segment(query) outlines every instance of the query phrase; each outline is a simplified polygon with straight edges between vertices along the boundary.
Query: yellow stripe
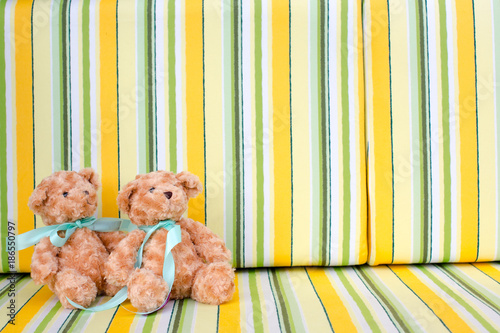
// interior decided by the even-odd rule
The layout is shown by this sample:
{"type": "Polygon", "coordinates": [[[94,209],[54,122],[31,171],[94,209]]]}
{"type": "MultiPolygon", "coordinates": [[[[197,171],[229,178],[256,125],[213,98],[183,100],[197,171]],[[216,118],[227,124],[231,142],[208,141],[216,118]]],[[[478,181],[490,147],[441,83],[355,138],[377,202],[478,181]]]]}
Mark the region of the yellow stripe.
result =
{"type": "Polygon", "coordinates": [[[461,230],[461,238],[460,261],[472,261],[476,260],[478,230],[477,225],[478,217],[477,192],[477,157],[475,87],[474,33],[472,6],[468,0],[456,0],[457,28],[457,41],[459,96],[460,138],[461,192],[461,230]]]}
{"type": "MultiPolygon", "coordinates": [[[[17,145],[16,149],[18,170],[17,175],[18,229],[18,233],[21,234],[33,229],[33,214],[29,209],[27,205],[34,185],[33,168],[33,140],[32,93],[31,89],[27,88],[32,86],[31,37],[31,33],[29,29],[29,25],[26,25],[26,17],[31,17],[31,11],[32,1],[21,1],[16,4],[15,13],[15,26],[14,43],[16,51],[15,55],[16,97],[16,119],[17,145]]],[[[30,272],[30,260],[33,253],[33,247],[24,250],[19,253],[20,262],[19,267],[21,272],[30,272]]]]}
{"type": "Polygon", "coordinates": [[[125,332],[129,330],[136,316],[135,314],[131,312],[124,309],[124,307],[133,311],[137,311],[131,304],[129,300],[126,300],[122,305],[117,311],[110,324],[107,332],[112,333],[120,333],[125,332]]]}
{"type": "Polygon", "coordinates": [[[310,332],[325,332],[330,330],[330,325],[326,316],[320,315],[324,313],[323,308],[316,295],[313,288],[304,272],[302,268],[297,268],[288,270],[290,283],[291,283],[297,297],[299,305],[306,322],[304,324],[310,332]]]}
{"type": "Polygon", "coordinates": [[[218,324],[217,319],[217,314],[218,310],[217,306],[206,304],[200,303],[196,303],[197,308],[196,313],[194,325],[194,332],[201,332],[205,331],[210,332],[215,332],[218,324]]]}
{"type": "Polygon", "coordinates": [[[427,304],[433,311],[452,332],[472,332],[472,330],[460,316],[451,308],[449,304],[433,291],[423,282],[406,266],[395,265],[391,267],[394,272],[423,302],[427,304]]]}
{"type": "Polygon", "coordinates": [[[372,87],[373,91],[372,97],[373,105],[371,116],[372,122],[373,143],[371,147],[371,156],[376,157],[374,169],[371,173],[374,177],[372,192],[376,194],[371,202],[373,206],[371,210],[370,231],[374,234],[369,237],[374,244],[374,253],[370,254],[370,264],[388,263],[392,261],[392,180],[391,145],[390,92],[388,30],[387,3],[381,1],[372,1],[370,11],[377,14],[378,19],[371,22],[372,77],[377,78],[372,87]]]}
{"type": "MultiPolygon", "coordinates": [[[[201,182],[204,183],[204,146],[203,101],[203,67],[202,2],[196,1],[186,1],[185,6],[186,76],[186,132],[187,138],[185,150],[187,151],[187,165],[190,172],[195,174],[199,177],[201,182]]],[[[204,192],[197,197],[190,200],[188,213],[189,217],[204,224],[205,222],[205,205],[204,192]]]]}
{"type": "Polygon", "coordinates": [[[359,193],[357,200],[358,214],[356,226],[357,230],[357,238],[360,246],[356,246],[357,264],[362,264],[366,263],[368,258],[367,237],[368,218],[367,213],[367,177],[365,172],[367,167],[365,158],[366,154],[365,137],[365,97],[364,78],[365,80],[363,61],[364,61],[363,52],[363,28],[362,9],[362,0],[358,0],[356,9],[357,15],[357,51],[354,55],[357,59],[357,89],[355,89],[355,93],[358,98],[356,108],[356,120],[358,125],[357,140],[357,147],[359,154],[357,158],[356,173],[357,186],[359,193]]]}
{"type": "Polygon", "coordinates": [[[116,66],[116,0],[102,1],[100,4],[100,20],[99,24],[100,32],[100,73],[101,123],[101,164],[102,186],[102,214],[107,217],[118,217],[118,210],[116,202],[116,198],[118,193],[118,151],[117,142],[118,138],[117,129],[117,98],[116,89],[117,85],[116,66]]]}
{"type": "Polygon", "coordinates": [[[136,12],[131,8],[135,8],[135,1],[127,0],[124,2],[120,2],[118,12],[118,25],[119,29],[118,33],[119,43],[119,73],[119,98],[118,102],[120,131],[119,141],[121,147],[126,147],[126,149],[120,149],[120,179],[121,186],[134,179],[138,172],[137,167],[137,120],[136,87],[136,37],[136,12]]]}
{"type": "Polygon", "coordinates": [[[207,133],[206,138],[207,192],[207,226],[218,235],[224,237],[224,224],[220,222],[224,220],[224,184],[223,133],[223,112],[221,112],[222,102],[222,94],[220,93],[222,85],[222,42],[221,9],[220,2],[213,0],[209,0],[205,5],[205,52],[206,90],[205,94],[206,98],[206,127],[207,133]]]}
{"type": "Polygon", "coordinates": [[[273,131],[274,175],[275,205],[274,209],[275,233],[274,253],[274,266],[289,266],[291,262],[291,157],[290,136],[290,107],[289,60],[289,32],[287,28],[289,24],[288,1],[282,0],[272,0],[272,63],[273,71],[272,75],[273,109],[273,131]]]}
{"type": "MultiPolygon", "coordinates": [[[[391,49],[391,66],[392,80],[397,83],[392,86],[392,101],[394,110],[399,110],[393,113],[393,123],[394,141],[394,192],[398,194],[394,196],[394,219],[396,222],[394,225],[394,247],[398,249],[396,261],[404,262],[411,258],[412,248],[412,227],[411,223],[407,223],[410,208],[408,206],[412,199],[411,155],[410,124],[410,112],[405,111],[409,109],[408,103],[409,99],[408,62],[409,55],[407,45],[407,16],[395,14],[390,19],[391,28],[390,32],[391,44],[396,46],[391,49]]],[[[405,1],[391,1],[390,8],[391,13],[400,10],[405,14],[407,10],[405,1]]],[[[390,139],[390,131],[385,134],[390,139]]],[[[388,219],[387,223],[393,222],[388,219]]]]}
{"type": "Polygon", "coordinates": [[[235,280],[235,292],[231,301],[230,301],[219,306],[219,332],[223,333],[225,332],[234,333],[241,332],[240,321],[240,304],[238,284],[238,275],[236,275],[235,280]]]}
{"type": "MultiPolygon", "coordinates": [[[[51,85],[47,83],[47,79],[51,77],[51,65],[50,47],[46,47],[50,44],[50,25],[46,24],[37,27],[36,38],[33,39],[33,62],[34,70],[37,74],[34,78],[34,90],[36,105],[34,110],[35,116],[35,140],[36,144],[35,155],[35,184],[39,184],[44,178],[52,173],[52,131],[51,106],[51,85]]],[[[33,12],[37,13],[50,13],[50,2],[35,2],[33,12]]],[[[42,219],[37,216],[36,221],[37,228],[44,226],[42,219]]]]}
{"type": "Polygon", "coordinates": [[[22,332],[23,330],[31,321],[41,309],[41,306],[45,305],[51,297],[55,297],[52,291],[47,286],[43,286],[41,290],[36,293],[22,308],[17,314],[15,318],[15,325],[7,325],[6,329],[7,333],[11,329],[9,328],[13,328],[12,332],[22,332]]]}
{"type": "Polygon", "coordinates": [[[495,128],[495,97],[494,93],[495,88],[493,80],[492,70],[494,67],[493,59],[492,26],[491,3],[478,1],[474,2],[476,19],[476,43],[477,49],[476,53],[477,61],[478,93],[478,109],[480,113],[478,128],[479,135],[480,195],[480,239],[479,258],[483,260],[491,260],[495,259],[496,237],[496,208],[497,196],[496,189],[497,179],[496,175],[495,128]]]}
{"type": "Polygon", "coordinates": [[[311,224],[317,221],[311,221],[311,209],[310,205],[311,189],[310,182],[311,178],[310,167],[310,138],[309,111],[309,93],[308,52],[304,52],[308,47],[308,2],[304,0],[292,2],[292,33],[292,69],[292,117],[293,143],[293,173],[294,201],[301,204],[294,205],[293,246],[294,265],[311,263],[310,245],[311,241],[311,224]]]}
{"type": "Polygon", "coordinates": [[[321,300],[331,323],[334,331],[345,332],[356,332],[357,330],[353,323],[349,313],[347,310],[346,305],[341,299],[332,285],[329,279],[326,275],[325,269],[319,268],[306,268],[307,272],[316,290],[317,295],[321,300]]]}
{"type": "Polygon", "coordinates": [[[498,266],[496,265],[491,264],[487,263],[475,263],[473,265],[488,275],[495,280],[495,281],[500,282],[500,270],[498,266]]]}

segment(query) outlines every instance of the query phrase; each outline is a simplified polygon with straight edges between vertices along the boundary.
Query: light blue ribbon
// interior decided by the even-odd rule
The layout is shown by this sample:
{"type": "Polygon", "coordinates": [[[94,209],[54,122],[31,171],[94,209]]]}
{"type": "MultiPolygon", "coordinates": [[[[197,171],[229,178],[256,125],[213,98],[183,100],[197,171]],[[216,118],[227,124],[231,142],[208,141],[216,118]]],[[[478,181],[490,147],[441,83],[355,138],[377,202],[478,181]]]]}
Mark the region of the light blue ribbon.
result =
{"type": "Polygon", "coordinates": [[[15,242],[17,251],[25,249],[36,244],[45,237],[49,237],[52,244],[57,247],[62,247],[75,231],[80,228],[88,228],[91,230],[100,232],[117,231],[133,231],[136,227],[129,220],[114,218],[96,218],[92,216],[78,220],[73,222],[69,222],[57,225],[47,226],[32,230],[17,236],[15,242]],[[60,237],[58,234],[59,231],[65,231],[64,237],[60,237]]]}
{"type": "MultiPolygon", "coordinates": [[[[175,277],[175,265],[171,251],[177,244],[181,242],[181,231],[180,226],[175,224],[175,221],[171,220],[164,220],[153,226],[141,226],[140,229],[146,232],[146,235],[137,253],[137,259],[134,267],[139,269],[142,265],[143,253],[144,247],[152,234],[157,230],[161,228],[168,229],[163,266],[163,279],[168,283],[169,291],[166,300],[169,299],[175,277]]],[[[76,308],[95,312],[110,309],[119,305],[127,299],[127,286],[124,286],[116,295],[104,304],[88,308],[83,307],[67,298],[68,302],[76,308]]],[[[164,304],[158,308],[149,312],[137,312],[135,313],[147,315],[154,312],[164,306],[164,304]]]]}

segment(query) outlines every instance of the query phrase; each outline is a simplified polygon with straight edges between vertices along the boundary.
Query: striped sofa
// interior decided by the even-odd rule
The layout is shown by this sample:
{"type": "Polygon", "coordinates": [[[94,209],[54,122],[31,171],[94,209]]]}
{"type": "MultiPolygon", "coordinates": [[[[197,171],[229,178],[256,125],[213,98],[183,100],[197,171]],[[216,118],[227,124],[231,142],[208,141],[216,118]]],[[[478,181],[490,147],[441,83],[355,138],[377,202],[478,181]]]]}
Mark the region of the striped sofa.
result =
{"type": "Polygon", "coordinates": [[[9,332],[137,332],[220,332],[321,332],[388,331],[421,332],[500,332],[500,69],[500,2],[496,0],[72,0],[0,0],[0,236],[0,329],[9,332]],[[146,317],[129,312],[131,304],[96,313],[64,309],[46,286],[35,285],[28,275],[33,247],[9,256],[5,237],[44,226],[41,218],[32,214],[26,205],[32,190],[44,177],[57,170],[75,170],[92,166],[102,177],[98,216],[121,217],[115,201],[119,189],[138,174],[160,169],[197,173],[204,185],[204,192],[190,203],[187,215],[214,230],[232,251],[236,277],[236,291],[232,301],[216,307],[189,300],[171,301],[161,310],[146,317]]]}

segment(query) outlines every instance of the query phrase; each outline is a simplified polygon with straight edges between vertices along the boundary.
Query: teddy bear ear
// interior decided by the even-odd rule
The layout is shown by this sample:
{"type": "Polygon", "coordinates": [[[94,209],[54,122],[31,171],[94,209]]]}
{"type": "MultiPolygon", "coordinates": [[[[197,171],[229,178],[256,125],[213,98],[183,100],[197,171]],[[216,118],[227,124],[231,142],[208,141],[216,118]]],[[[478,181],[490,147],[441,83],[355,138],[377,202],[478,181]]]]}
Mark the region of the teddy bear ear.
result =
{"type": "Polygon", "coordinates": [[[77,173],[92,184],[96,190],[101,186],[101,184],[99,180],[99,175],[91,168],[86,168],[82,169],[77,173]]]}
{"type": "Polygon", "coordinates": [[[45,201],[47,198],[47,187],[43,182],[37,186],[32,193],[29,199],[28,205],[31,210],[36,214],[40,213],[41,209],[44,205],[45,201]]]}
{"type": "Polygon", "coordinates": [[[135,180],[130,182],[119,192],[119,193],[117,197],[117,202],[119,209],[123,212],[127,214],[130,212],[130,200],[132,196],[137,189],[137,181],[135,180]]]}
{"type": "Polygon", "coordinates": [[[193,198],[197,196],[198,194],[202,192],[203,188],[202,184],[197,176],[186,171],[182,171],[176,175],[176,177],[180,182],[184,189],[188,197],[193,198]]]}

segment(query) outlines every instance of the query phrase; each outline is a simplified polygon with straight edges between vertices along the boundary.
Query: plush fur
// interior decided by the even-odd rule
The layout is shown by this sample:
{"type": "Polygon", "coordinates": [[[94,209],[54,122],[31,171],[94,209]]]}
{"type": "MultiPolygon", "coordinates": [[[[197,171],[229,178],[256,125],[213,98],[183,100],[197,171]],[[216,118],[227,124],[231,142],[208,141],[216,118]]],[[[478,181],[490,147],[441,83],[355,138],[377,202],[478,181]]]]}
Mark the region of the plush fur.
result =
{"type": "MultiPolygon", "coordinates": [[[[182,241],[172,249],[175,265],[175,280],[172,288],[171,299],[181,299],[189,297],[201,302],[211,304],[221,304],[231,299],[235,288],[234,281],[234,270],[230,264],[231,254],[221,239],[201,223],[182,217],[188,206],[189,199],[198,195],[202,190],[202,186],[197,176],[184,172],[176,174],[164,170],[138,176],[120,191],[117,200],[120,210],[128,215],[133,223],[139,226],[150,226],[167,219],[175,220],[181,228],[182,241]]],[[[153,233],[144,248],[142,268],[134,269],[137,252],[145,236],[145,231],[137,230],[131,232],[122,240],[111,254],[105,265],[106,282],[119,287],[128,285],[128,296],[132,304],[141,312],[154,310],[163,303],[168,293],[168,287],[162,277],[164,254],[168,230],[160,229],[153,233]]]]}
{"type": "MultiPolygon", "coordinates": [[[[70,309],[74,308],[66,299],[66,297],[87,308],[98,294],[113,295],[120,289],[115,286],[106,283],[103,277],[104,264],[110,253],[125,236],[123,232],[96,232],[86,228],[76,230],[61,248],[55,247],[50,241],[49,237],[43,238],[35,247],[31,265],[31,276],[37,284],[46,284],[58,297],[63,306],[70,309]]],[[[62,171],[56,172],[43,180],[32,193],[28,205],[33,212],[41,216],[45,225],[52,225],[65,223],[92,216],[96,210],[98,201],[97,196],[97,191],[100,185],[99,178],[93,169],[87,168],[79,172],[69,171],[62,171]]]]}

